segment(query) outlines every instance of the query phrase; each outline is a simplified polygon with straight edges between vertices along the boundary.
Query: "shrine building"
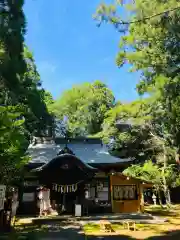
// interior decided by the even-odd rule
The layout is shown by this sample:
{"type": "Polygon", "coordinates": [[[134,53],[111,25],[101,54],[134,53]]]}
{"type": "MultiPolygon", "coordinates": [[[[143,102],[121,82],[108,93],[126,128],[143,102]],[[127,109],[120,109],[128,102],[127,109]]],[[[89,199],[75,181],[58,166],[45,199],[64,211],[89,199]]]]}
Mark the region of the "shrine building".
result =
{"type": "Polygon", "coordinates": [[[60,138],[53,139],[47,138],[36,138],[34,142],[28,147],[28,153],[31,157],[31,161],[25,168],[26,173],[20,189],[20,193],[19,214],[38,215],[39,210],[38,201],[38,192],[41,186],[50,190],[49,198],[52,208],[56,209],[59,214],[75,214],[75,205],[78,204],[82,206],[82,215],[88,210],[88,214],[99,213],[113,213],[136,212],[141,211],[142,205],[142,195],[143,183],[137,179],[130,178],[122,174],[122,171],[134,162],[130,159],[123,159],[115,157],[109,154],[107,147],[103,145],[101,139],[83,138],[70,139],[60,138]]]}

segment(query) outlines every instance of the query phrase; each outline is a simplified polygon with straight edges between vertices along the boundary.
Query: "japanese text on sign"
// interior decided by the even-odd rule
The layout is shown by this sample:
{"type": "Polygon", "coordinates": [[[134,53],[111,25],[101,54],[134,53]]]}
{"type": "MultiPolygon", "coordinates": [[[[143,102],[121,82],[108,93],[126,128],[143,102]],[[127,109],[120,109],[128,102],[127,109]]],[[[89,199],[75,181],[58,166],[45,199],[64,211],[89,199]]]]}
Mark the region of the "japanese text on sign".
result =
{"type": "Polygon", "coordinates": [[[137,197],[136,185],[114,185],[113,188],[113,199],[116,200],[135,200],[137,197]]]}

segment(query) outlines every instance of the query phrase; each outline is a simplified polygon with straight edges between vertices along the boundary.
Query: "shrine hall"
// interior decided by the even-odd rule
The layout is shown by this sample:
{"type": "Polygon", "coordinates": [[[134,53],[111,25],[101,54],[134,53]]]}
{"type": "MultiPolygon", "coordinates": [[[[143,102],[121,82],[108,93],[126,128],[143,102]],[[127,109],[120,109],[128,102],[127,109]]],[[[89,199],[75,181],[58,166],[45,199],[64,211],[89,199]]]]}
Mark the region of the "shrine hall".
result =
{"type": "Polygon", "coordinates": [[[122,159],[111,155],[108,150],[107,146],[104,145],[100,139],[94,138],[54,138],[36,138],[31,144],[28,149],[28,154],[32,157],[25,169],[26,173],[20,189],[20,200],[18,212],[25,215],[38,215],[40,207],[39,201],[43,198],[39,191],[46,190],[46,196],[49,206],[59,214],[75,214],[75,206],[81,206],[81,215],[97,213],[107,213],[136,212],[141,211],[142,203],[142,193],[143,183],[137,179],[130,178],[122,174],[123,170],[133,163],[132,159],[122,159]]]}

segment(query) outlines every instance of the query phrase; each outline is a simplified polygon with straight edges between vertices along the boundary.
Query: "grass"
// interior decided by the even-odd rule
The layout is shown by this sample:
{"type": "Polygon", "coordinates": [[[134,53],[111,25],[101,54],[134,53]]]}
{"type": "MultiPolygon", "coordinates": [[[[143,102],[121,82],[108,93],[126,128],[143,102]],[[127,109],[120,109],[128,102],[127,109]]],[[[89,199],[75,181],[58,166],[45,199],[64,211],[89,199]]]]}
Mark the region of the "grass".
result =
{"type": "MultiPolygon", "coordinates": [[[[126,237],[122,239],[128,239],[129,236],[131,239],[136,240],[142,239],[147,240],[151,239],[151,237],[165,236],[167,232],[175,230],[179,231],[179,234],[177,238],[170,238],[173,239],[180,239],[180,205],[173,205],[170,209],[166,207],[162,208],[159,206],[149,206],[145,208],[145,212],[161,218],[166,218],[168,221],[161,224],[136,224],[136,231],[129,231],[124,229],[122,223],[116,224],[112,224],[112,227],[115,233],[109,234],[108,233],[105,235],[115,235],[120,234],[126,237]]],[[[16,221],[15,230],[10,235],[0,236],[0,239],[9,239],[13,240],[20,239],[31,239],[35,240],[45,236],[51,231],[55,231],[59,232],[59,236],[61,236],[60,231],[63,231],[63,226],[67,226],[67,221],[58,221],[52,220],[54,225],[52,230],[49,226],[49,220],[38,222],[38,219],[34,220],[35,219],[26,218],[28,219],[21,219],[16,221]]],[[[98,236],[102,235],[99,224],[92,224],[91,223],[84,225],[83,229],[86,235],[93,235],[98,236]]],[[[121,240],[121,237],[117,238],[121,240]]]]}
{"type": "MultiPolygon", "coordinates": [[[[92,224],[91,223],[84,225],[83,231],[84,229],[85,233],[91,234],[89,233],[96,233],[100,232],[101,228],[100,230],[100,225],[98,224],[92,224]]],[[[112,224],[112,227],[114,231],[124,230],[123,229],[123,225],[119,224],[112,224]]]]}
{"type": "MultiPolygon", "coordinates": [[[[147,239],[151,237],[160,236],[164,235],[168,232],[173,231],[180,231],[180,205],[174,205],[170,208],[158,206],[149,206],[145,208],[145,213],[149,213],[153,215],[158,217],[167,219],[167,221],[162,224],[136,224],[136,231],[130,231],[124,230],[123,226],[121,223],[117,224],[112,224],[112,228],[115,232],[116,234],[120,234],[128,236],[133,238],[134,239],[147,239]]],[[[90,235],[102,235],[102,233],[100,230],[100,226],[97,224],[87,224],[84,226],[84,230],[85,234],[90,235]]],[[[179,237],[176,239],[180,239],[180,234],[179,232],[179,237]]]]}

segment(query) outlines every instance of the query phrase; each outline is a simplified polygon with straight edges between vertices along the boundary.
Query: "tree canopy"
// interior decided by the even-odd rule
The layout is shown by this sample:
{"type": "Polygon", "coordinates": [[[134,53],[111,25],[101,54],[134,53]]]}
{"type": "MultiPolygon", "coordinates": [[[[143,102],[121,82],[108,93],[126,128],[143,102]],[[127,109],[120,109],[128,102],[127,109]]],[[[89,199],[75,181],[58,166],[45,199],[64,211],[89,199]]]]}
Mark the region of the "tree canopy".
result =
{"type": "Polygon", "coordinates": [[[0,183],[7,184],[14,182],[20,177],[19,175],[21,167],[26,163],[27,163],[29,159],[28,156],[25,156],[25,152],[27,148],[28,144],[28,142],[26,138],[25,140],[26,131],[24,125],[24,121],[23,116],[18,107],[10,106],[6,107],[2,106],[0,106],[0,160],[0,183]]]}
{"type": "Polygon", "coordinates": [[[149,1],[135,0],[127,4],[120,3],[120,1],[110,5],[106,4],[103,4],[98,8],[96,17],[102,24],[102,21],[111,22],[119,31],[124,33],[120,38],[119,46],[120,50],[117,56],[116,61],[117,65],[120,67],[128,63],[132,71],[141,71],[141,78],[137,87],[138,92],[141,94],[147,93],[154,96],[158,107],[159,119],[171,136],[173,143],[179,149],[180,140],[179,133],[179,115],[180,111],[179,106],[179,43],[179,20],[180,6],[177,0],[163,1],[154,0],[150,2],[149,1]],[[128,20],[119,15],[119,8],[123,8],[131,16],[128,20]]]}
{"type": "Polygon", "coordinates": [[[53,117],[48,109],[47,105],[50,104],[50,100],[53,101],[52,96],[42,88],[39,74],[37,70],[33,55],[25,44],[24,39],[24,35],[26,32],[26,21],[23,10],[24,1],[10,1],[0,0],[0,171],[0,183],[10,184],[12,180],[19,176],[19,169],[28,159],[25,154],[30,139],[32,135],[41,135],[46,134],[47,128],[53,125],[53,117]]]}
{"type": "MultiPolygon", "coordinates": [[[[155,0],[151,1],[136,0],[131,2],[114,1],[114,4],[101,4],[98,8],[95,17],[99,25],[105,22],[110,22],[120,33],[119,51],[116,58],[116,63],[119,68],[126,64],[130,67],[131,72],[137,71],[141,72],[141,77],[137,86],[137,90],[140,95],[148,94],[148,97],[128,104],[121,105],[111,110],[107,115],[104,125],[103,136],[107,141],[114,137],[116,148],[125,149],[124,155],[129,156],[133,156],[139,160],[143,154],[143,161],[148,159],[155,160],[156,166],[162,175],[162,179],[163,187],[167,201],[169,201],[168,190],[168,179],[166,173],[172,161],[179,159],[180,143],[180,114],[180,107],[179,88],[180,84],[179,63],[179,20],[180,6],[177,0],[163,1],[155,0]],[[130,128],[126,131],[118,130],[115,124],[117,120],[131,121],[130,128]],[[124,14],[119,14],[124,11],[129,18],[123,18],[124,14]]],[[[150,169],[154,169],[153,164],[150,169]]],[[[143,168],[139,168],[143,172],[143,168]]]]}
{"type": "Polygon", "coordinates": [[[114,106],[115,100],[111,90],[103,83],[99,81],[96,81],[92,83],[82,83],[84,84],[74,86],[72,89],[65,91],[59,99],[52,106],[52,110],[58,119],[62,121],[66,118],[66,125],[68,133],[72,136],[79,136],[92,135],[97,133],[101,131],[106,112],[114,106]]]}

